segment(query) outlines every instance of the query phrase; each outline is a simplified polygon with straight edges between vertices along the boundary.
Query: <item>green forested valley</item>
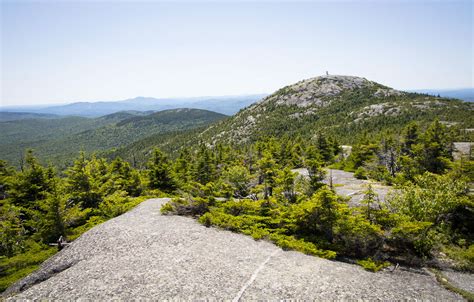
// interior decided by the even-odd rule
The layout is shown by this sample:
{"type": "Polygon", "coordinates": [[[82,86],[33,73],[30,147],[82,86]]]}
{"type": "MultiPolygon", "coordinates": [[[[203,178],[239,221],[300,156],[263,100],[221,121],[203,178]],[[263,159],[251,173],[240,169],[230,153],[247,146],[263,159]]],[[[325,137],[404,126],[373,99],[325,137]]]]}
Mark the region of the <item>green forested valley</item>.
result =
{"type": "Polygon", "coordinates": [[[194,128],[207,125],[215,121],[225,118],[225,115],[209,111],[196,109],[173,109],[154,113],[148,112],[120,112],[97,118],[71,117],[52,119],[31,119],[0,122],[1,131],[0,136],[0,157],[15,166],[19,166],[25,150],[32,148],[43,163],[51,162],[63,169],[72,163],[72,159],[80,149],[87,152],[99,152],[126,145],[151,135],[194,128]]]}

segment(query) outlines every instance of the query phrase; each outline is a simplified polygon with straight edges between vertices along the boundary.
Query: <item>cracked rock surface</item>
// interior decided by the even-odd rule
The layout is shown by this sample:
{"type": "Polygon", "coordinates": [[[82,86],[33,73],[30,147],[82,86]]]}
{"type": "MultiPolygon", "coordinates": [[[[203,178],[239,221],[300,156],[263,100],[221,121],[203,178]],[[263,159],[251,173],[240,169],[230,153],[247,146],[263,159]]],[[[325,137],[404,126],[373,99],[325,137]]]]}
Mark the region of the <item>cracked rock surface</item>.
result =
{"type": "Polygon", "coordinates": [[[460,297],[440,287],[432,276],[401,270],[390,272],[370,273],[355,265],[327,260],[281,249],[268,242],[254,240],[250,237],[200,225],[191,218],[161,215],[159,209],[168,199],[163,198],[147,200],[128,213],[106,222],[88,231],[70,245],[42,265],[40,269],[10,288],[8,292],[24,290],[7,300],[95,300],[168,299],[204,300],[307,299],[327,300],[342,299],[400,300],[404,299],[443,300],[459,300],[460,297]]]}

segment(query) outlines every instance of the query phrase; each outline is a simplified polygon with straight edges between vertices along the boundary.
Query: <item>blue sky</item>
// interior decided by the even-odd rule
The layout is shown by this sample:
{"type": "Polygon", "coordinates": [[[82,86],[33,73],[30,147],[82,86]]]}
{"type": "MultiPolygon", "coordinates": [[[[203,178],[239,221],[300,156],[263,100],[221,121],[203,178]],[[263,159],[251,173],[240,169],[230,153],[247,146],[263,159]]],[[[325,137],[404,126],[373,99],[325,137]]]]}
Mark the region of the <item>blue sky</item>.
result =
{"type": "Polygon", "coordinates": [[[244,94],[270,92],[299,80],[323,74],[327,70],[332,74],[358,75],[398,89],[473,87],[473,1],[408,1],[256,2],[196,2],[40,1],[1,1],[1,105],[12,105],[117,100],[140,96],[164,97],[244,94]]]}

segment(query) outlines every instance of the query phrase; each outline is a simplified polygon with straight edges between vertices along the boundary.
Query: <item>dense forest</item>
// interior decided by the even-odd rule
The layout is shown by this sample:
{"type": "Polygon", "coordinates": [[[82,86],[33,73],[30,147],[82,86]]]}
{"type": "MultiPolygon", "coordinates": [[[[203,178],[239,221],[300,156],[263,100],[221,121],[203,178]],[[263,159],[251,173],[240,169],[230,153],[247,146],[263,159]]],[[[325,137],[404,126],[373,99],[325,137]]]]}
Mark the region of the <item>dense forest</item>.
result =
{"type": "MultiPolygon", "coordinates": [[[[0,126],[3,130],[0,134],[0,158],[7,161],[13,165],[18,166],[22,156],[22,151],[26,148],[32,148],[40,161],[44,163],[52,163],[61,169],[70,165],[78,150],[89,152],[106,152],[115,148],[126,146],[135,142],[153,135],[165,134],[178,131],[188,130],[209,125],[211,123],[227,117],[225,115],[205,110],[193,109],[174,109],[157,112],[141,112],[135,111],[119,112],[95,118],[68,116],[69,117],[21,119],[6,121],[0,121],[0,126]]],[[[5,120],[9,116],[18,116],[14,113],[5,114],[5,120]]]]}
{"type": "Polygon", "coordinates": [[[357,263],[369,270],[377,271],[392,262],[410,265],[451,266],[456,269],[474,271],[474,202],[470,186],[474,180],[474,163],[470,155],[454,161],[452,154],[453,143],[460,135],[459,131],[436,120],[428,126],[410,123],[400,132],[390,131],[378,136],[366,136],[353,146],[350,155],[343,152],[336,137],[320,132],[310,140],[301,136],[266,137],[245,145],[205,144],[181,148],[177,154],[167,154],[156,148],[144,158],[145,164],[139,168],[117,156],[109,159],[81,152],[72,165],[63,170],[41,164],[30,149],[18,169],[0,160],[0,290],[4,289],[16,280],[28,274],[58,249],[53,245],[61,235],[70,241],[97,224],[125,212],[150,196],[170,196],[175,198],[161,209],[164,213],[196,217],[202,224],[247,234],[258,240],[269,240],[285,249],[294,249],[307,254],[357,263]],[[363,202],[358,206],[348,206],[348,197],[338,196],[333,189],[339,185],[331,181],[327,174],[328,167],[355,172],[355,177],[372,179],[392,185],[395,189],[386,202],[381,202],[371,186],[367,186],[363,202]],[[308,177],[294,173],[295,168],[307,168],[308,177]]]}

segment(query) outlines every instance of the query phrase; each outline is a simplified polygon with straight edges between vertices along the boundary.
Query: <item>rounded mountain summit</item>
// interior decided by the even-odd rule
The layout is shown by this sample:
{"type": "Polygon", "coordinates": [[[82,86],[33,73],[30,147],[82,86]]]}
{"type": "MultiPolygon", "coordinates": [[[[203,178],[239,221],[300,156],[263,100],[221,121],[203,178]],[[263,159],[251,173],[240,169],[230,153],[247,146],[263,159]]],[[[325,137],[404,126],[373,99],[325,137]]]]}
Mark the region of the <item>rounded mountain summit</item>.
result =
{"type": "Polygon", "coordinates": [[[444,98],[423,94],[399,91],[361,77],[341,75],[326,75],[303,80],[284,87],[254,104],[240,111],[230,118],[209,126],[198,138],[212,144],[220,142],[239,144],[250,142],[262,137],[279,137],[283,135],[311,138],[319,133],[339,137],[342,143],[353,144],[363,135],[374,135],[391,130],[398,131],[408,123],[412,121],[416,121],[422,124],[430,122],[437,118],[443,122],[461,127],[470,128],[474,127],[474,119],[472,113],[474,109],[474,104],[454,99],[444,98]]]}

